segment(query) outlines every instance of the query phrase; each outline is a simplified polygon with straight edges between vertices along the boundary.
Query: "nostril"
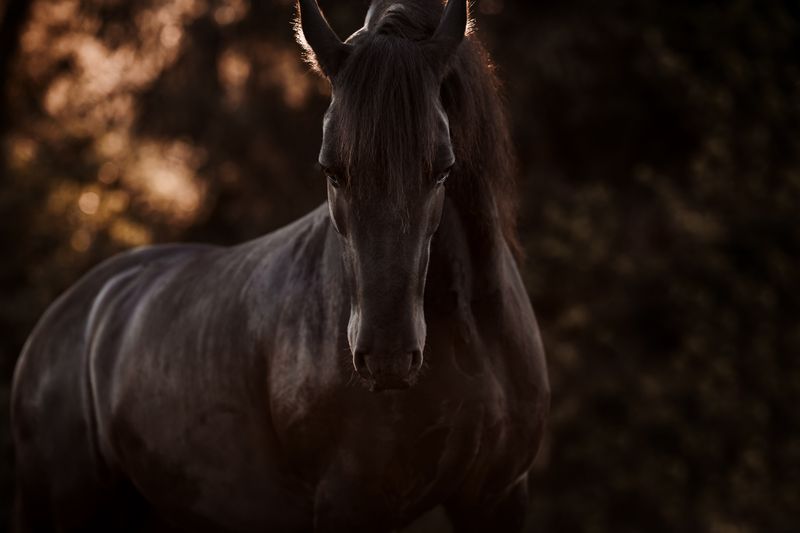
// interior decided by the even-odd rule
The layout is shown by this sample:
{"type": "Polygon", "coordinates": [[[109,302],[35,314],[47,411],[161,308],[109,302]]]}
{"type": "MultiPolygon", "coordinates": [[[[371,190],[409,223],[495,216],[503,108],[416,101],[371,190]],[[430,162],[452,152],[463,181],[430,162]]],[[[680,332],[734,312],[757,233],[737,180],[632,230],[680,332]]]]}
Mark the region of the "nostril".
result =
{"type": "Polygon", "coordinates": [[[356,351],[353,356],[353,361],[354,367],[356,371],[361,377],[366,378],[371,377],[371,374],[366,364],[364,352],[356,351]]]}
{"type": "Polygon", "coordinates": [[[410,370],[412,372],[416,372],[420,370],[423,361],[422,354],[420,350],[414,350],[412,353],[411,365],[410,370]]]}

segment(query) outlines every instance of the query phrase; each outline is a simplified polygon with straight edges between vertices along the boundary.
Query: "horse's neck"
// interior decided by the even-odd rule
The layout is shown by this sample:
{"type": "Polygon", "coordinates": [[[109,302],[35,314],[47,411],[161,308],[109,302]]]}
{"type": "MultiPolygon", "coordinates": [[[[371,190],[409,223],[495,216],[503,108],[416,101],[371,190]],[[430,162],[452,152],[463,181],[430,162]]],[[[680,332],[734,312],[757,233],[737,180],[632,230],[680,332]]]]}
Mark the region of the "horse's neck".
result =
{"type": "Polygon", "coordinates": [[[496,293],[500,284],[503,256],[509,253],[499,226],[481,224],[464,212],[453,201],[447,201],[440,226],[432,243],[431,256],[428,277],[429,294],[435,297],[443,292],[459,294],[459,298],[478,299],[483,295],[496,293]]]}

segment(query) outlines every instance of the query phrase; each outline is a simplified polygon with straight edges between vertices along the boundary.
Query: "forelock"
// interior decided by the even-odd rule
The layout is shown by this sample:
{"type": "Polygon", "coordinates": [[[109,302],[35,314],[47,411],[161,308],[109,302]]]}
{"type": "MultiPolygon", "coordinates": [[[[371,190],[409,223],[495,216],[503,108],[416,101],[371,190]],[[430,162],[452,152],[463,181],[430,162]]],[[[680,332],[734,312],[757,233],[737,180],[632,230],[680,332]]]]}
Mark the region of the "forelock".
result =
{"type": "Polygon", "coordinates": [[[416,42],[391,34],[378,32],[369,34],[358,45],[335,81],[334,89],[337,103],[337,156],[350,175],[347,180],[352,194],[364,200],[374,201],[378,198],[388,200],[399,213],[407,212],[407,198],[412,190],[422,186],[432,167],[436,140],[435,127],[435,100],[431,93],[439,90],[421,46],[416,42]]]}

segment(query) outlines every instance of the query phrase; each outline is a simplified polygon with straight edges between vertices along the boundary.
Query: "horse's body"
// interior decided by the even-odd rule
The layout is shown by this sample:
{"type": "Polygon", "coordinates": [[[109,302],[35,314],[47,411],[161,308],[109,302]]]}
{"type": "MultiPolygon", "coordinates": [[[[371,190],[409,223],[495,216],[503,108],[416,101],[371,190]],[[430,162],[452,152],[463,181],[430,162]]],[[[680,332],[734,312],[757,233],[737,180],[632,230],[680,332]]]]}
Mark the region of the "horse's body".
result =
{"type": "Polygon", "coordinates": [[[352,305],[341,242],[325,206],[275,233],[233,248],[189,245],[158,246],[136,250],[111,259],[89,273],[50,308],[27,342],[15,375],[12,411],[19,483],[17,518],[20,531],[157,530],[216,531],[388,531],[402,526],[433,507],[443,504],[459,530],[511,530],[521,528],[527,496],[526,479],[541,438],[549,400],[544,356],[535,319],[513,258],[499,226],[478,229],[456,201],[447,200],[432,244],[423,300],[427,333],[425,366],[413,389],[376,394],[361,385],[350,363],[347,332],[352,305]]]}

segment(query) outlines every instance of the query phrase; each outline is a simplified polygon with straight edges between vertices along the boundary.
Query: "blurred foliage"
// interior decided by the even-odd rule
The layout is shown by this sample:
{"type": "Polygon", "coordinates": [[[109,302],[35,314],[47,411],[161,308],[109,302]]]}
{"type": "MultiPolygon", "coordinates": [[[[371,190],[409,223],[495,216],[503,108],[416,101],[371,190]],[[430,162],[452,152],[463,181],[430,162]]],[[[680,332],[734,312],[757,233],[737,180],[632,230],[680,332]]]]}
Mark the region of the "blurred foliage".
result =
{"type": "MultiPolygon", "coordinates": [[[[638,531],[779,532],[796,530],[800,521],[800,267],[800,5],[796,2],[706,2],[638,0],[543,2],[476,1],[479,33],[491,50],[503,78],[519,152],[522,200],[521,236],[528,255],[523,273],[544,332],[554,394],[551,430],[535,469],[531,531],[638,531]]],[[[328,88],[305,68],[290,33],[291,1],[203,0],[9,0],[0,3],[0,136],[0,230],[5,256],[0,265],[0,447],[0,522],[8,515],[12,492],[12,454],[6,421],[11,372],[24,340],[47,305],[92,265],[132,245],[177,240],[198,240],[229,244],[258,236],[299,216],[323,200],[323,181],[314,170],[328,88]]],[[[359,28],[367,3],[320,1],[341,35],[359,28]]]]}

